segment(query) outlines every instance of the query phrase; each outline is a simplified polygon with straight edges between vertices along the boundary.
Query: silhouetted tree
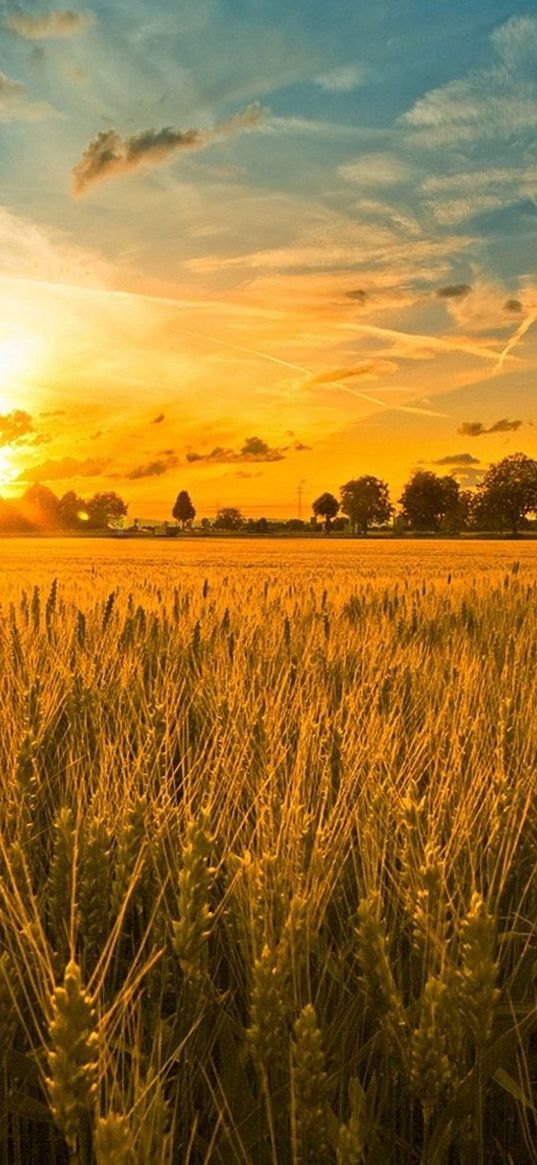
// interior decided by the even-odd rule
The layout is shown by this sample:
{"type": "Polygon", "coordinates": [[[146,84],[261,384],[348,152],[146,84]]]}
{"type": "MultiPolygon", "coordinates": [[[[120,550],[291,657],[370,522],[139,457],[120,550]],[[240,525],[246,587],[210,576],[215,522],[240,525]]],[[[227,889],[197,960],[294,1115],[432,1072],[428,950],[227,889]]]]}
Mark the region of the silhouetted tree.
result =
{"type": "Polygon", "coordinates": [[[350,481],[341,487],[341,508],[350,520],[353,534],[359,532],[365,536],[372,525],[382,525],[389,521],[394,508],[389,499],[389,493],[387,483],[374,476],[370,475],[364,475],[356,479],[350,481]]]}
{"type": "Polygon", "coordinates": [[[116,522],[127,514],[127,505],[119,495],[113,491],[109,491],[96,494],[88,500],[85,508],[89,516],[87,525],[94,529],[104,529],[116,522]]]}
{"type": "Polygon", "coordinates": [[[233,531],[240,529],[244,525],[245,521],[243,516],[239,509],[235,507],[224,507],[219,509],[214,522],[213,528],[222,530],[233,531]]]}
{"type": "Polygon", "coordinates": [[[178,493],[172,512],[172,515],[181,526],[183,530],[191,525],[196,515],[196,510],[187,491],[183,490],[178,493]]]}
{"type": "Polygon", "coordinates": [[[79,516],[88,514],[85,500],[79,496],[72,490],[65,493],[58,501],[58,510],[60,525],[65,529],[74,530],[82,528],[88,518],[79,516]]]}
{"type": "Polygon", "coordinates": [[[412,529],[438,532],[444,519],[455,514],[459,504],[459,484],[451,475],[441,477],[431,471],[417,470],[404,487],[400,502],[404,519],[412,529]]]}
{"type": "Polygon", "coordinates": [[[29,524],[39,530],[50,530],[57,529],[60,523],[58,498],[50,488],[39,483],[34,483],[26,491],[18,503],[19,512],[29,524]]]}
{"type": "Polygon", "coordinates": [[[318,517],[324,517],[324,529],[326,534],[330,534],[332,519],[336,517],[340,507],[338,500],[330,492],[325,492],[316,499],[312,504],[313,513],[318,517]]]}
{"type": "Polygon", "coordinates": [[[484,476],[477,491],[477,509],[483,518],[499,522],[508,526],[515,536],[526,514],[537,511],[537,462],[523,453],[517,452],[492,465],[484,476]]]}

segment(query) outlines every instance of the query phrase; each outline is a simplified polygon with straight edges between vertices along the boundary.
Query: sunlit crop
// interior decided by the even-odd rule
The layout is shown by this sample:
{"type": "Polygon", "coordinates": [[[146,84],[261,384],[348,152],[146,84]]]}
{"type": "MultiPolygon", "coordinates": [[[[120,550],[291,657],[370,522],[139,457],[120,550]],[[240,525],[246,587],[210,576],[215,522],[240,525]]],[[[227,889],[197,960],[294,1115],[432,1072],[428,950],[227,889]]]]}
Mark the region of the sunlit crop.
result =
{"type": "Polygon", "coordinates": [[[537,906],[537,588],[534,550],[515,555],[476,545],[462,554],[447,548],[294,550],[285,568],[263,547],[189,565],[146,548],[137,559],[106,543],[106,553],[64,551],[60,569],[41,550],[33,567],[8,561],[0,596],[0,782],[0,1161],[41,1165],[203,1165],[464,1165],[535,1160],[533,1075],[537,906]]]}

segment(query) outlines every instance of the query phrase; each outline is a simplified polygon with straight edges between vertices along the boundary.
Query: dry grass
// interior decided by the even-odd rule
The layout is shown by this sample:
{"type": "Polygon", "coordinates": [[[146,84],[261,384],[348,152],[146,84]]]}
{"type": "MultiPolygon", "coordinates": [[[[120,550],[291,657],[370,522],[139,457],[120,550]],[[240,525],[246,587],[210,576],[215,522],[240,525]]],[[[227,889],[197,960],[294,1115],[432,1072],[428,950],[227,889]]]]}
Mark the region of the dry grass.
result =
{"type": "Polygon", "coordinates": [[[510,567],[485,546],[474,560],[444,547],[387,554],[367,549],[360,573],[349,551],[330,550],[278,570],[264,547],[251,569],[209,563],[178,568],[141,561],[121,568],[108,549],[101,563],[66,562],[53,585],[44,552],[33,570],[11,564],[0,594],[0,784],[0,1164],[116,1165],[352,1165],[461,1165],[537,1161],[534,1097],[536,916],[537,600],[533,550],[510,567]]]}

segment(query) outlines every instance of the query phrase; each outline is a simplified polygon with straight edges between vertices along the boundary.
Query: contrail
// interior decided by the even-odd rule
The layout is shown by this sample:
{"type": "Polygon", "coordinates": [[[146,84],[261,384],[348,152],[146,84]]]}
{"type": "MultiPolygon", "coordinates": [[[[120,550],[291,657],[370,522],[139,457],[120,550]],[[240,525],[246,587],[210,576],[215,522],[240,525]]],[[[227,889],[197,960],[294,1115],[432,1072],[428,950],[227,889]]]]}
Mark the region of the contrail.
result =
{"type": "MultiPolygon", "coordinates": [[[[12,282],[31,283],[39,287],[79,292],[84,295],[103,296],[125,299],[135,299],[161,304],[178,309],[188,310],[215,307],[226,310],[230,307],[217,301],[207,302],[176,299],[172,297],[152,295],[145,293],[124,291],[117,289],[94,288],[53,281],[39,280],[7,275],[0,275],[0,280],[8,280],[12,282]]],[[[263,351],[222,339],[193,330],[177,327],[177,332],[233,351],[240,352],[291,370],[311,378],[316,375],[308,368],[272,355],[263,351]]],[[[331,383],[356,398],[384,409],[445,418],[446,414],[416,407],[399,405],[389,405],[385,402],[350,386],[342,378],[335,378],[331,383]]],[[[411,339],[429,339],[426,337],[414,336],[379,328],[357,325],[358,330],[369,331],[373,334],[384,334],[411,339]]],[[[237,306],[236,311],[243,313],[242,307],[237,306]]],[[[249,315],[257,309],[246,309],[249,315]]],[[[278,318],[282,318],[280,313],[273,313],[278,318]]]]}
{"type": "Polygon", "coordinates": [[[467,352],[476,356],[498,360],[498,351],[463,339],[459,340],[451,338],[445,339],[422,334],[408,333],[372,325],[344,324],[340,326],[346,330],[363,332],[372,336],[387,337],[402,341],[408,345],[414,341],[436,350],[445,351],[458,351],[467,352]]]}
{"type": "Polygon", "coordinates": [[[526,318],[511,337],[504,349],[500,354],[493,372],[498,372],[502,370],[505,360],[509,355],[513,349],[530,329],[537,319],[537,314],[534,313],[526,318]]]}

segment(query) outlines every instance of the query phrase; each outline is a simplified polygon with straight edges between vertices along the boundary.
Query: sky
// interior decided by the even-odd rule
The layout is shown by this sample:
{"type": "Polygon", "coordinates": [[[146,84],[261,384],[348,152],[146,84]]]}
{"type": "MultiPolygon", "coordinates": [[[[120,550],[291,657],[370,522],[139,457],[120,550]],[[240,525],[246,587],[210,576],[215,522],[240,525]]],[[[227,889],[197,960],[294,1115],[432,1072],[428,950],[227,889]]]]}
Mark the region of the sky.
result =
{"type": "Polygon", "coordinates": [[[308,516],[313,498],[365,472],[387,479],[394,499],[416,467],[455,474],[463,486],[474,486],[491,462],[519,450],[537,457],[537,0],[518,5],[497,0],[360,0],[153,0],[106,0],[59,9],[23,0],[0,5],[0,494],[13,497],[38,480],[60,493],[115,489],[127,500],[130,516],[168,517],[178,490],[187,489],[201,517],[230,504],[253,516],[308,516]]]}

